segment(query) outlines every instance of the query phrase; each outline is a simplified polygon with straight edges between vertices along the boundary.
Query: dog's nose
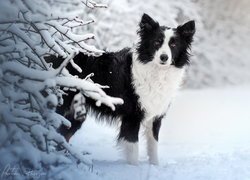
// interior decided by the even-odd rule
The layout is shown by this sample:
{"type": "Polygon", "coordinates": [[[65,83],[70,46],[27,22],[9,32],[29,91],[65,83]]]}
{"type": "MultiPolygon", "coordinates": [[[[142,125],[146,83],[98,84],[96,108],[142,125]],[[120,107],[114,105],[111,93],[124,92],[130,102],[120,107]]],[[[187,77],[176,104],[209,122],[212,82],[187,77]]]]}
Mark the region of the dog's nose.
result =
{"type": "Polygon", "coordinates": [[[161,61],[165,62],[166,61],[168,60],[168,55],[166,54],[161,54],[160,57],[161,61]]]}

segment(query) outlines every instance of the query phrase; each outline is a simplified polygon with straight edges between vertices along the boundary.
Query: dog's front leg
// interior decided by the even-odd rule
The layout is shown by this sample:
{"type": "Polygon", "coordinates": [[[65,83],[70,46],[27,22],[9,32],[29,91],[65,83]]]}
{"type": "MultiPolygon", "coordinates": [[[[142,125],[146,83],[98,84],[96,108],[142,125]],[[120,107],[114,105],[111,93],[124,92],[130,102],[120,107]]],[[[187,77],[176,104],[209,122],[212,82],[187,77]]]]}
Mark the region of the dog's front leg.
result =
{"type": "Polygon", "coordinates": [[[123,151],[123,153],[128,164],[134,165],[138,165],[138,153],[139,155],[138,151],[139,147],[138,149],[138,141],[136,142],[130,142],[124,139],[123,140],[119,140],[119,142],[118,142],[121,147],[123,151]]]}
{"type": "Polygon", "coordinates": [[[129,164],[137,165],[138,163],[138,137],[140,126],[140,120],[136,119],[131,119],[131,116],[127,116],[122,119],[122,122],[118,139],[118,143],[121,147],[122,148],[126,159],[129,164]]]}
{"type": "Polygon", "coordinates": [[[158,117],[156,117],[146,122],[146,129],[147,147],[147,153],[149,158],[149,162],[152,164],[158,165],[159,164],[158,155],[158,141],[159,131],[160,129],[162,116],[158,117]]]}

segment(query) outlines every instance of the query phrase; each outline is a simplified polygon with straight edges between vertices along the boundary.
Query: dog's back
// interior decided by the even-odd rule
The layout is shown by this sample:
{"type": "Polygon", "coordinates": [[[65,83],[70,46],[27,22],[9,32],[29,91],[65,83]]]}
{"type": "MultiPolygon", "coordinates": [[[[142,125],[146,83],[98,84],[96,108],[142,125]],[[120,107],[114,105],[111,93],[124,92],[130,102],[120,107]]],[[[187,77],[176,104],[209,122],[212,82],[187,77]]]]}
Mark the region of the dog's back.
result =
{"type": "MultiPolygon", "coordinates": [[[[120,51],[110,53],[108,52],[98,57],[87,56],[81,53],[80,53],[74,58],[74,62],[83,70],[79,77],[84,78],[91,73],[94,73],[94,76],[90,78],[96,83],[109,86],[109,88],[102,89],[110,96],[117,97],[124,99],[124,104],[116,106],[116,111],[113,111],[109,108],[105,106],[97,107],[92,99],[87,98],[86,103],[88,105],[96,112],[95,114],[99,117],[105,117],[109,116],[109,120],[111,121],[115,119],[120,116],[130,113],[136,109],[137,97],[134,92],[134,89],[131,82],[132,82],[131,68],[132,64],[132,53],[129,48],[125,48],[120,51]]],[[[73,67],[69,65],[68,69],[73,73],[73,67]]]]}
{"type": "MultiPolygon", "coordinates": [[[[102,89],[110,96],[123,98],[125,104],[116,106],[116,111],[112,111],[109,107],[104,106],[97,107],[95,101],[89,98],[86,98],[86,103],[87,109],[91,109],[95,112],[94,114],[101,119],[109,117],[110,122],[125,114],[130,114],[137,108],[138,108],[136,104],[138,99],[134,92],[134,89],[131,82],[132,82],[131,68],[132,64],[132,53],[129,48],[125,48],[120,51],[116,52],[106,52],[99,57],[89,56],[82,53],[77,54],[74,58],[74,63],[78,65],[82,70],[81,74],[77,69],[75,69],[70,62],[66,67],[70,74],[75,75],[82,79],[86,78],[89,74],[94,73],[94,76],[90,78],[96,83],[110,87],[102,89]]],[[[66,91],[66,95],[63,96],[64,101],[63,105],[57,108],[57,112],[63,115],[67,111],[69,111],[69,108],[74,97],[78,92],[66,91]]],[[[51,56],[46,58],[46,62],[51,62],[54,68],[57,68],[63,62],[63,58],[59,57],[51,56]]]]}

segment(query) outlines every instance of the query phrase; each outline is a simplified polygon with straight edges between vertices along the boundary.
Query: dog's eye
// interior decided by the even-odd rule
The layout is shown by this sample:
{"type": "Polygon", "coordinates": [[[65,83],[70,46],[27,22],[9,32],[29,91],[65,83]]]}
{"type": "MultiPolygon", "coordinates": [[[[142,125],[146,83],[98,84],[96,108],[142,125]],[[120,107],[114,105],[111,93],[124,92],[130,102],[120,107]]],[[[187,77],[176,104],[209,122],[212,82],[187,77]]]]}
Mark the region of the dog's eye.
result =
{"type": "Polygon", "coordinates": [[[170,44],[171,47],[175,47],[176,45],[177,44],[173,42],[171,43],[170,44]]]}
{"type": "Polygon", "coordinates": [[[172,38],[169,43],[170,48],[171,47],[175,47],[176,45],[176,40],[172,38]]]}
{"type": "Polygon", "coordinates": [[[156,41],[155,40],[154,45],[155,47],[159,47],[162,43],[162,41],[160,40],[156,41]]]}

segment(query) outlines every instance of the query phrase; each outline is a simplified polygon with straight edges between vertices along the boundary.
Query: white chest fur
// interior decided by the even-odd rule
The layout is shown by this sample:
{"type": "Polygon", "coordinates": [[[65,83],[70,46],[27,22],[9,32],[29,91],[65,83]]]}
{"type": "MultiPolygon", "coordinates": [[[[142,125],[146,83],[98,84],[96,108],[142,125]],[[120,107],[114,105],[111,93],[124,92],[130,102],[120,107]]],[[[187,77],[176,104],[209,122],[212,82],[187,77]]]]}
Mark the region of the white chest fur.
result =
{"type": "Polygon", "coordinates": [[[132,71],[133,83],[136,93],[139,97],[139,101],[141,108],[145,111],[146,115],[145,120],[149,120],[155,116],[164,114],[167,110],[170,103],[173,97],[181,84],[185,69],[181,69],[171,66],[164,67],[150,62],[146,64],[143,64],[137,60],[134,59],[133,62],[132,71]]]}

